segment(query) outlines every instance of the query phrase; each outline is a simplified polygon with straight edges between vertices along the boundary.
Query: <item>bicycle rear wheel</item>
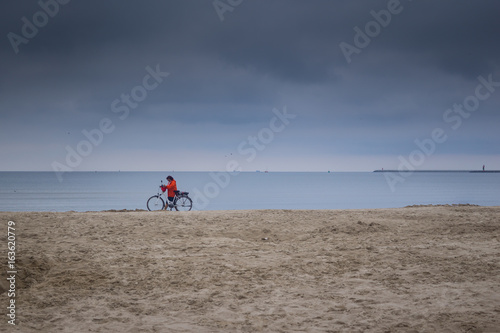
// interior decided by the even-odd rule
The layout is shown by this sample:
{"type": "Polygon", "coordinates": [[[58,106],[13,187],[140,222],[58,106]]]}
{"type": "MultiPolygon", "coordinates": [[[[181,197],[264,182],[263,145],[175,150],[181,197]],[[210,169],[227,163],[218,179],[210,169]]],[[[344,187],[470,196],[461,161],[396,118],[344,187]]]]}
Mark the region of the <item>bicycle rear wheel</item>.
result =
{"type": "Polygon", "coordinates": [[[177,199],[174,206],[177,211],[190,211],[192,208],[192,200],[187,196],[182,196],[178,198],[177,199]]]}
{"type": "Polygon", "coordinates": [[[149,211],[156,211],[161,210],[163,209],[165,205],[164,201],[160,196],[156,195],[151,197],[150,197],[147,202],[147,207],[149,211]]]}

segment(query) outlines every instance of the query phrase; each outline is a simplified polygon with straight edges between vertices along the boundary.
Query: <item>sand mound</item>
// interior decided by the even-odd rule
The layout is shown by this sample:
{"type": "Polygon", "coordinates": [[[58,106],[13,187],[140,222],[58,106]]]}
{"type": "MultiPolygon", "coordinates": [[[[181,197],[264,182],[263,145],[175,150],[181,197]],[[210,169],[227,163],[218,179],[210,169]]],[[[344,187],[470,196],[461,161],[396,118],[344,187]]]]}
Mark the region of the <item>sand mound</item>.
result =
{"type": "Polygon", "coordinates": [[[49,270],[50,266],[48,258],[42,253],[38,255],[38,257],[31,256],[27,258],[21,257],[15,261],[18,268],[23,268],[18,270],[16,282],[16,287],[19,289],[26,289],[35,284],[42,282],[49,270]]]}
{"type": "MultiPolygon", "coordinates": [[[[256,332],[260,331],[369,332],[497,332],[500,325],[500,207],[441,206],[370,210],[309,211],[272,210],[262,211],[30,213],[0,213],[2,220],[13,219],[18,229],[18,328],[23,332],[256,332]]],[[[8,304],[6,293],[1,292],[0,304],[8,304]]]]}

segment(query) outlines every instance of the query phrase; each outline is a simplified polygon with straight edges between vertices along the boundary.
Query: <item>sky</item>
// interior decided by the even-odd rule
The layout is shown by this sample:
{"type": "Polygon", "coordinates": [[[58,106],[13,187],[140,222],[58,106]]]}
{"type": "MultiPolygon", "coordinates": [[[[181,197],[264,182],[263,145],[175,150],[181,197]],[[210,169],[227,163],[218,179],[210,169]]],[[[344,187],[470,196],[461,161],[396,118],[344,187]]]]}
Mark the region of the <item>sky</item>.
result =
{"type": "Polygon", "coordinates": [[[61,174],[71,171],[164,171],[260,170],[279,171],[370,171],[377,169],[481,169],[500,169],[500,42],[499,2],[495,0],[473,1],[375,0],[224,0],[130,1],[27,0],[23,1],[3,1],[0,7],[2,40],[0,47],[0,171],[53,171],[61,174]]]}

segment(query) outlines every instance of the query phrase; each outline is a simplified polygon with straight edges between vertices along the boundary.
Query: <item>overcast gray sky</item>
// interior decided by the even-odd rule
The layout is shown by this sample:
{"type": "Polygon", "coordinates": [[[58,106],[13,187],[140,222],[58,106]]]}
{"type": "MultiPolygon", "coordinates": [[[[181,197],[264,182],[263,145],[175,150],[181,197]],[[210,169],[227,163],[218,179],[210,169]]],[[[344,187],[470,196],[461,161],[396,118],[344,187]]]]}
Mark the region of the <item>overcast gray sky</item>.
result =
{"type": "Polygon", "coordinates": [[[296,171],[370,171],[381,168],[396,169],[405,161],[420,169],[479,169],[484,163],[488,169],[500,169],[499,107],[500,103],[500,2],[495,0],[477,1],[418,1],[247,0],[117,1],[41,0],[41,1],[2,1],[0,27],[3,38],[0,48],[0,170],[174,170],[178,171],[225,170],[228,164],[245,170],[296,171]]]}

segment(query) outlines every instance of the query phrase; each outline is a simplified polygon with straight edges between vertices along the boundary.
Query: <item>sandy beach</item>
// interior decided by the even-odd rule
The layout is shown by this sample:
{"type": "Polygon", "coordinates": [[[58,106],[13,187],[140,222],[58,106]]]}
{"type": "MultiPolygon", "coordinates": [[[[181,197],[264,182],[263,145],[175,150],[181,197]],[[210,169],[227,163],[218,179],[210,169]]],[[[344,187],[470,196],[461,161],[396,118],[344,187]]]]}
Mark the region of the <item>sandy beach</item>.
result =
{"type": "Polygon", "coordinates": [[[299,210],[161,212],[114,212],[60,213],[38,212],[19,213],[1,212],[3,258],[7,257],[7,223],[14,220],[16,231],[16,327],[7,323],[8,289],[6,270],[2,270],[0,303],[3,310],[0,331],[25,332],[476,332],[500,332],[500,207],[454,206],[423,206],[392,209],[303,211],[299,210]]]}

